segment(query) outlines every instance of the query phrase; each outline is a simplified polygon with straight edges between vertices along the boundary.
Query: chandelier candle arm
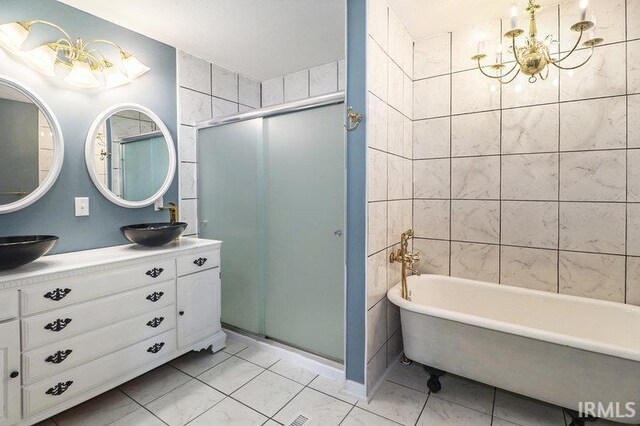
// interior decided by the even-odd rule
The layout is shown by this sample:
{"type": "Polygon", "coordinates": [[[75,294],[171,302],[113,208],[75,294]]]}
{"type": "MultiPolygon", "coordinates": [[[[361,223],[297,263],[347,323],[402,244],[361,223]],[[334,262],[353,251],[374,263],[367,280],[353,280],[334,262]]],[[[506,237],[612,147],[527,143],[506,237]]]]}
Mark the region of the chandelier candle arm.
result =
{"type": "Polygon", "coordinates": [[[559,59],[555,60],[553,58],[549,58],[550,62],[559,63],[563,61],[573,54],[575,52],[579,45],[582,39],[584,33],[585,32],[581,30],[578,38],[575,44],[571,50],[563,57],[559,59]]]}
{"type": "Polygon", "coordinates": [[[579,68],[585,65],[592,57],[594,53],[595,49],[594,47],[591,47],[589,56],[583,62],[578,65],[570,67],[566,67],[558,65],[557,63],[551,62],[552,65],[562,70],[574,70],[579,68]]]}
{"type": "MultiPolygon", "coordinates": [[[[499,76],[493,76],[489,74],[484,71],[482,65],[481,67],[480,60],[482,59],[478,59],[478,67],[482,74],[489,78],[499,80],[510,75],[518,66],[517,64],[513,67],[507,72],[499,76]]],[[[500,69],[505,66],[502,64],[497,64],[489,66],[494,69],[500,69]]]]}

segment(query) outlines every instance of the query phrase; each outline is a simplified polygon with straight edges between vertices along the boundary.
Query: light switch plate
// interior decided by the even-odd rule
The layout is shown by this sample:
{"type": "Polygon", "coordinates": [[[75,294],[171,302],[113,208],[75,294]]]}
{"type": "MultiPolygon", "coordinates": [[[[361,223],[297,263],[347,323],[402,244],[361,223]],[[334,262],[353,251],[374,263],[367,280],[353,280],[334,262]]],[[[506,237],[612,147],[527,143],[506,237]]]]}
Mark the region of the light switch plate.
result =
{"type": "Polygon", "coordinates": [[[75,216],[78,217],[85,216],[89,216],[89,198],[87,197],[76,197],[75,200],[75,216]]]}

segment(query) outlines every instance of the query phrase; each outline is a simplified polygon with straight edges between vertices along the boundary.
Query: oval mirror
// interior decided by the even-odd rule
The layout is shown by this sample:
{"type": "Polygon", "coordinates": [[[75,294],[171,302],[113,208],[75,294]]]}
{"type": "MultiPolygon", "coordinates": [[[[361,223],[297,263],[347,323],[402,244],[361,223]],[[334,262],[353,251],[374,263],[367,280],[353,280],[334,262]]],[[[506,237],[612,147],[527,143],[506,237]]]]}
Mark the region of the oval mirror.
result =
{"type": "Polygon", "coordinates": [[[152,204],[166,193],[174,178],[176,166],[176,157],[173,140],[167,127],[157,115],[144,106],[129,104],[121,104],[109,108],[96,119],[89,132],[85,148],[85,160],[91,178],[98,189],[107,199],[120,206],[130,208],[142,208],[152,204]]]}
{"type": "Polygon", "coordinates": [[[48,192],[55,182],[61,170],[64,156],[64,144],[61,128],[51,110],[40,97],[20,83],[7,77],[0,76],[0,214],[14,212],[31,205],[48,192]]]}

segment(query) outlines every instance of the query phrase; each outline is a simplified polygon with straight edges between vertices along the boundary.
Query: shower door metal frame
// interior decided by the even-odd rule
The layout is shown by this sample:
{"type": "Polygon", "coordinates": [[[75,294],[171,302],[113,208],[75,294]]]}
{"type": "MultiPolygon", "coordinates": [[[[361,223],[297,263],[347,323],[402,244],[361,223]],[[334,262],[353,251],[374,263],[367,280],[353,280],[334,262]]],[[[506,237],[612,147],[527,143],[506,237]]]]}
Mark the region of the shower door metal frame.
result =
{"type": "Polygon", "coordinates": [[[234,115],[230,115],[199,122],[195,124],[196,131],[209,128],[260,118],[265,118],[304,110],[318,107],[342,103],[345,102],[345,91],[339,91],[332,93],[291,102],[275,106],[262,108],[234,115]]]}
{"type": "MultiPolygon", "coordinates": [[[[194,126],[196,133],[196,147],[199,143],[199,131],[205,129],[262,118],[266,118],[331,105],[346,103],[346,91],[342,90],[327,94],[281,104],[274,106],[261,108],[247,112],[196,122],[194,126]]],[[[344,248],[343,271],[343,292],[344,296],[343,315],[343,360],[340,369],[346,373],[347,351],[347,241],[345,237],[343,243],[344,248]]],[[[347,132],[345,127],[343,143],[344,147],[345,164],[344,175],[344,209],[343,234],[346,238],[348,232],[347,211],[348,202],[347,195],[347,132]]],[[[277,340],[272,341],[289,346],[296,350],[301,350],[317,357],[313,352],[295,347],[277,340]]],[[[198,224],[198,235],[200,228],[199,207],[196,212],[196,220],[198,224]]],[[[197,200],[201,197],[197,186],[196,192],[197,200]]],[[[325,357],[330,363],[335,361],[325,357]]],[[[345,115],[347,110],[345,106],[345,115]]]]}

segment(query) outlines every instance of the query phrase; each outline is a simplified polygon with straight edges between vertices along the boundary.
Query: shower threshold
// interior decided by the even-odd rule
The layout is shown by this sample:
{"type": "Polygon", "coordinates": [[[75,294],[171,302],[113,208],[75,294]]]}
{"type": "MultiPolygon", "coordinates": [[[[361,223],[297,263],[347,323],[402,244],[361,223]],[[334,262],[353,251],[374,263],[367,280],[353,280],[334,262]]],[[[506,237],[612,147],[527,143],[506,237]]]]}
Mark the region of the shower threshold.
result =
{"type": "Polygon", "coordinates": [[[315,353],[269,337],[252,333],[242,329],[223,323],[222,325],[224,330],[229,336],[248,344],[252,345],[278,356],[283,360],[297,364],[312,371],[324,376],[336,379],[344,379],[344,365],[341,361],[330,358],[322,354],[315,353]]]}

